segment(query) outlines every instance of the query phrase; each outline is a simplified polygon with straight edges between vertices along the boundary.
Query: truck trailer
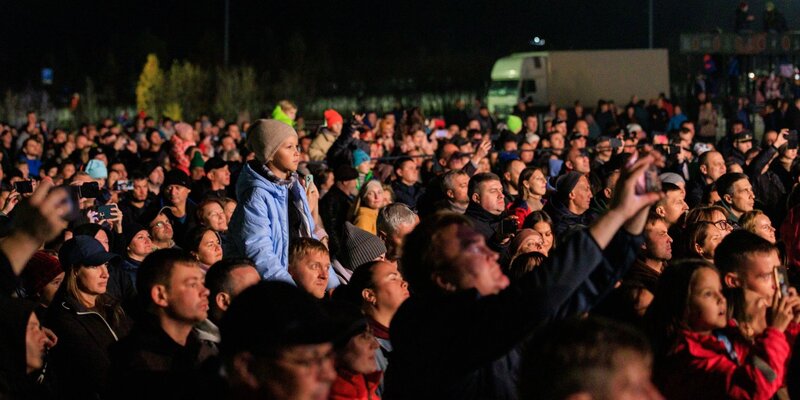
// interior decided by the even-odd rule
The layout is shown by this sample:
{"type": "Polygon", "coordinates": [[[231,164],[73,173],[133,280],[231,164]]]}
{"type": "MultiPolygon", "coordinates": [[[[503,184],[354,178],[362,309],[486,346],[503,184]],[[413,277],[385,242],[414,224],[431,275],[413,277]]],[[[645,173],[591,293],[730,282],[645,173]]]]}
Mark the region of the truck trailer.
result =
{"type": "Polygon", "coordinates": [[[664,49],[631,49],[626,50],[594,50],[515,53],[497,60],[492,69],[487,101],[490,112],[502,118],[508,115],[519,101],[532,100],[536,106],[546,106],[552,102],[561,107],[572,106],[576,100],[591,108],[599,99],[612,100],[621,105],[626,104],[634,94],[643,99],[655,98],[661,93],[670,94],[668,50],[664,49]]]}

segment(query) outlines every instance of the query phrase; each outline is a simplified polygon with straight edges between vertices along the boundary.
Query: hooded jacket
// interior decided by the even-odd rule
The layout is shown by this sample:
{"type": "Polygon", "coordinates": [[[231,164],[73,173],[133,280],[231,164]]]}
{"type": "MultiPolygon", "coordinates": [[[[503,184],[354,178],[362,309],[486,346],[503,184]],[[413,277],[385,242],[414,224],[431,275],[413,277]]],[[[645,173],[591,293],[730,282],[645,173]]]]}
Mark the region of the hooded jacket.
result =
{"type": "MultiPolygon", "coordinates": [[[[303,187],[295,180],[288,185],[272,182],[254,170],[250,163],[244,166],[237,182],[237,195],[239,203],[229,223],[228,245],[224,252],[226,256],[242,256],[251,258],[263,279],[283,281],[294,285],[294,281],[288,272],[289,225],[288,216],[289,189],[295,198],[300,200],[304,219],[310,232],[314,232],[314,222],[303,187]]],[[[336,287],[339,283],[332,268],[329,266],[329,288],[336,287]]]]}
{"type": "Polygon", "coordinates": [[[676,347],[656,369],[655,381],[666,397],[670,399],[770,399],[783,384],[786,365],[790,352],[785,334],[771,327],[765,330],[751,345],[743,341],[734,327],[724,330],[730,346],[713,335],[703,335],[688,331],[683,331],[676,347]]]}
{"type": "Polygon", "coordinates": [[[31,376],[27,375],[26,343],[27,325],[35,307],[34,303],[17,299],[10,299],[0,295],[0,399],[39,399],[46,398],[44,388],[36,384],[31,376]]]}
{"type": "Polygon", "coordinates": [[[336,140],[337,136],[334,132],[329,130],[328,128],[323,128],[313,140],[309,147],[309,157],[311,161],[324,161],[328,151],[336,140]]]}
{"type": "Polygon", "coordinates": [[[565,239],[565,234],[571,231],[588,225],[589,221],[587,213],[577,215],[571,212],[563,203],[553,197],[544,207],[543,209],[551,218],[553,222],[553,232],[558,241],[565,239]]]}
{"type": "MultiPolygon", "coordinates": [[[[59,338],[58,343],[51,352],[52,370],[56,377],[58,391],[66,398],[81,398],[90,399],[95,398],[106,389],[109,368],[111,364],[109,348],[127,332],[128,321],[121,313],[119,322],[105,318],[98,313],[87,309],[73,297],[66,294],[66,290],[61,290],[48,309],[47,324],[59,338]]],[[[116,306],[112,305],[108,308],[113,311],[116,306]]]]}

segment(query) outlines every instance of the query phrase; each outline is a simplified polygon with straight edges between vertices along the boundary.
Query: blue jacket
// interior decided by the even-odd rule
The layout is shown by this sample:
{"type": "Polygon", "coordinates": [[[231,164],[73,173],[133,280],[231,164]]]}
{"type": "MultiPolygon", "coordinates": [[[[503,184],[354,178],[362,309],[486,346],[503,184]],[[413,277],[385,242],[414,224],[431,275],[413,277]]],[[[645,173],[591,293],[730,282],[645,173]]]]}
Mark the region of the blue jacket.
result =
{"type": "MultiPolygon", "coordinates": [[[[271,182],[252,169],[249,164],[245,164],[237,182],[236,191],[239,203],[231,219],[225,251],[225,256],[244,256],[252,259],[263,279],[282,281],[295,284],[288,272],[288,254],[289,240],[288,217],[288,191],[293,189],[293,194],[302,200],[304,213],[309,225],[309,231],[314,232],[314,222],[308,204],[305,191],[301,185],[295,184],[289,187],[271,182]]],[[[339,282],[331,266],[329,269],[329,288],[338,286],[339,282]]]]}

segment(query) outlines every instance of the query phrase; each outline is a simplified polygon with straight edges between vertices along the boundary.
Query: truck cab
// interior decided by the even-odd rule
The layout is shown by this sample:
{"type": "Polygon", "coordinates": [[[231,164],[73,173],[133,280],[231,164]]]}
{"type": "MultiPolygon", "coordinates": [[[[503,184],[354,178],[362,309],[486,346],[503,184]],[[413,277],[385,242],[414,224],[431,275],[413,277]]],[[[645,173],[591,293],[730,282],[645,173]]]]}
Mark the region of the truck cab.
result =
{"type": "Polygon", "coordinates": [[[532,99],[536,104],[543,105],[547,100],[547,68],[548,58],[546,52],[533,52],[531,53],[516,53],[496,61],[491,72],[491,81],[487,98],[488,108],[491,113],[503,119],[511,113],[515,105],[521,100],[532,99]]]}

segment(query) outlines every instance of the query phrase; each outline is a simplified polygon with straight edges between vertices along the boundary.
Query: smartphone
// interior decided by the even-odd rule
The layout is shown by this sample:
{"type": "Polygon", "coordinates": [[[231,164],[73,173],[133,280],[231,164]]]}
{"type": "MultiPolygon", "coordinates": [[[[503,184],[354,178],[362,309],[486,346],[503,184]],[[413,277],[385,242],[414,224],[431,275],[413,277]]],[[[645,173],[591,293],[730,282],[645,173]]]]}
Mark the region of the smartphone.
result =
{"type": "MultiPolygon", "coordinates": [[[[651,165],[644,173],[642,177],[637,180],[635,188],[635,193],[638,195],[654,192],[661,192],[662,187],[658,169],[655,165],[651,165]]],[[[632,158],[628,161],[627,166],[630,167],[635,163],[636,159],[632,158]]]]}
{"type": "Polygon", "coordinates": [[[17,193],[24,194],[33,192],[33,188],[32,181],[30,180],[25,180],[23,181],[18,181],[14,183],[14,189],[15,189],[17,193]]]}
{"type": "Polygon", "coordinates": [[[435,130],[435,137],[438,138],[446,138],[448,134],[448,131],[445,129],[439,129],[435,130]]]}
{"type": "Polygon", "coordinates": [[[114,207],[113,207],[109,205],[102,205],[97,207],[98,217],[101,219],[109,220],[114,218],[116,213],[115,214],[114,207]]]}
{"type": "Polygon", "coordinates": [[[777,290],[777,295],[779,299],[783,297],[788,296],[789,292],[788,293],[789,286],[788,273],[786,267],[782,266],[777,266],[773,271],[773,275],[775,283],[777,290]]]}
{"type": "Polygon", "coordinates": [[[98,198],[100,193],[99,186],[97,182],[87,182],[79,186],[78,193],[80,198],[98,198]]]}
{"type": "Polygon", "coordinates": [[[310,187],[311,183],[312,185],[314,181],[313,176],[312,174],[309,174],[305,176],[305,186],[306,188],[310,187]]]}
{"type": "Polygon", "coordinates": [[[134,183],[129,180],[117,180],[114,185],[114,190],[119,191],[128,191],[133,190],[133,184],[134,183]]]}
{"type": "Polygon", "coordinates": [[[500,232],[501,236],[505,237],[515,233],[518,227],[518,223],[516,219],[510,218],[506,218],[501,221],[500,226],[500,232]]]}

